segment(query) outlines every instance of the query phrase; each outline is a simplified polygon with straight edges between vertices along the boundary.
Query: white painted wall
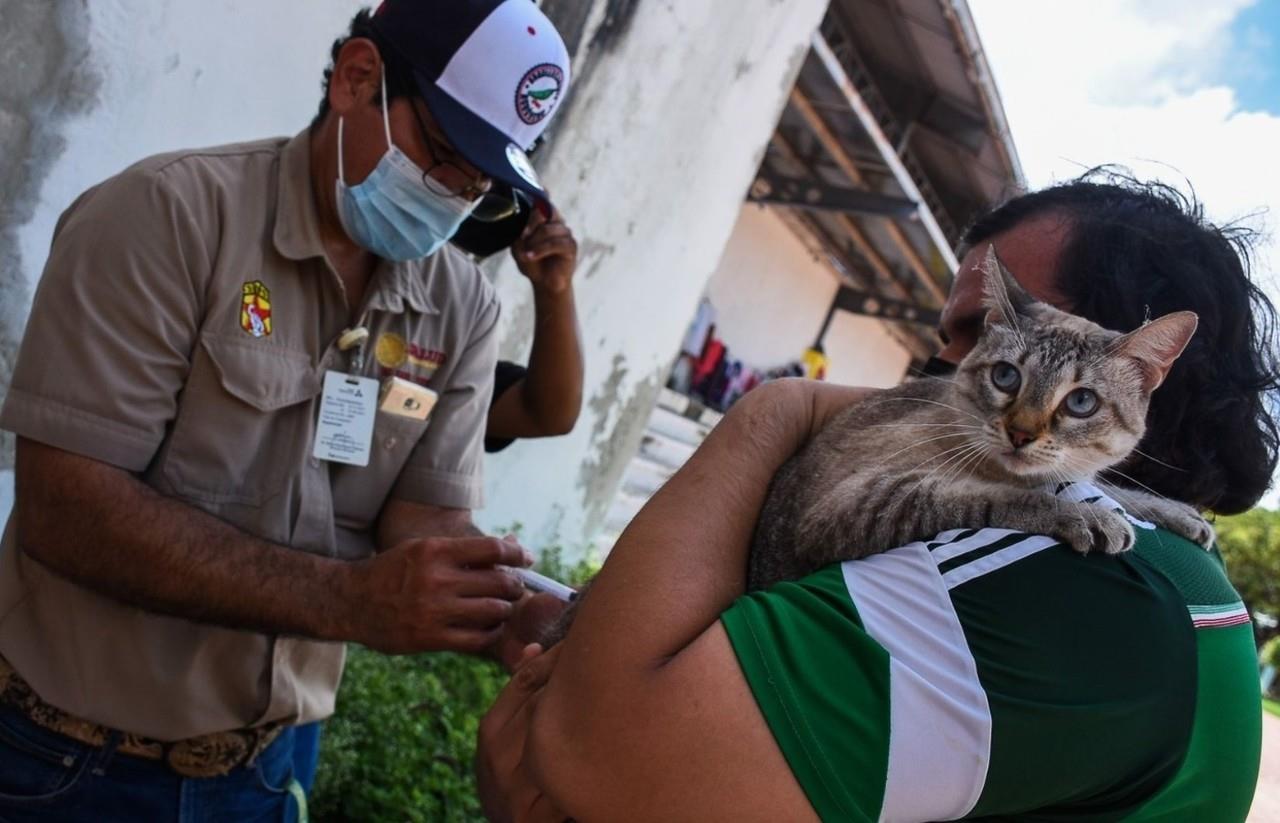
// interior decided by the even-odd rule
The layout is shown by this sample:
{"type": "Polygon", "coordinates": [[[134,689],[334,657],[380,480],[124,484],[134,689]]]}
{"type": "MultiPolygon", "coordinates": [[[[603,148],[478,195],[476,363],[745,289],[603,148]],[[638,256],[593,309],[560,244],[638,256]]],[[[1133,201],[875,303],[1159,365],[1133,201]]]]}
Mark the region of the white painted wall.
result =
{"type": "Polygon", "coordinates": [[[293,134],[307,126],[319,102],[323,68],[327,65],[329,47],[363,3],[358,0],[217,0],[195,3],[188,0],[94,0],[86,5],[91,18],[90,60],[102,79],[98,105],[86,116],[68,121],[61,132],[66,148],[44,182],[36,217],[20,230],[22,260],[33,287],[42,268],[57,217],[81,191],[143,157],[175,149],[293,134]]]}
{"type": "MultiPolygon", "coordinates": [[[[717,336],[727,344],[732,356],[760,369],[774,368],[795,359],[813,343],[839,286],[837,274],[826,262],[816,259],[773,209],[751,204],[744,205],[720,263],[707,286],[707,295],[717,312],[717,336]]],[[[910,361],[910,354],[888,334],[880,320],[838,311],[825,337],[824,347],[831,362],[827,378],[833,382],[886,388],[900,382],[910,361]]]]}

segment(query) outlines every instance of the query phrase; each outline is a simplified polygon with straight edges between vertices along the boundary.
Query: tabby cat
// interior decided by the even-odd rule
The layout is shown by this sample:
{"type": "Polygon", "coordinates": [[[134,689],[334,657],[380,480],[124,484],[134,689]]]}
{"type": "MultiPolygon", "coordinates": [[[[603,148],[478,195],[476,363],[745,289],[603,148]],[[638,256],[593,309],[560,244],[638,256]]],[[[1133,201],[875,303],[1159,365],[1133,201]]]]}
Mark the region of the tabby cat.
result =
{"type": "MultiPolygon", "coordinates": [[[[1135,543],[1131,524],[1122,514],[1094,504],[1065,502],[1052,496],[1053,487],[1067,481],[1097,482],[1098,474],[1124,460],[1141,441],[1149,399],[1196,330],[1197,315],[1183,311],[1161,317],[1128,334],[1117,333],[1034,300],[1018,285],[989,248],[983,267],[985,330],[952,379],[922,378],[874,395],[845,409],[777,473],[758,521],[751,550],[747,589],[753,590],[806,575],[832,563],[870,555],[953,528],[1002,527],[1057,537],[1078,551],[1124,552],[1135,543]]],[[[1108,488],[1108,493],[1134,513],[1206,547],[1213,541],[1212,529],[1193,508],[1152,494],[1108,488]]]]}

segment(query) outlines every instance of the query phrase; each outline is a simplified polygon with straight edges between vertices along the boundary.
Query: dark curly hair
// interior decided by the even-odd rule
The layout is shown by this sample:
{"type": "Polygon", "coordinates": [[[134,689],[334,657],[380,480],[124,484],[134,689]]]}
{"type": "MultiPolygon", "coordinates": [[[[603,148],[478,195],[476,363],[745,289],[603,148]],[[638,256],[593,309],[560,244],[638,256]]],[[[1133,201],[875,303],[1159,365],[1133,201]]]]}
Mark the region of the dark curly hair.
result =
{"type": "MultiPolygon", "coordinates": [[[[330,48],[330,61],[323,74],[322,93],[317,113],[309,127],[313,130],[317,128],[329,112],[328,94],[335,66],[341,49],[350,39],[361,38],[371,40],[379,51],[386,70],[387,102],[417,94],[409,67],[386,41],[374,26],[370,9],[366,8],[359,11],[352,20],[347,34],[335,40],[330,48]]],[[[377,93],[371,103],[381,106],[381,95],[377,93]]]]}
{"type": "Polygon", "coordinates": [[[1150,402],[1146,434],[1136,451],[1108,479],[1119,484],[1141,487],[1224,515],[1248,510],[1267,491],[1276,468],[1279,437],[1275,415],[1276,391],[1280,386],[1274,307],[1250,275],[1254,232],[1241,226],[1218,227],[1207,221],[1194,193],[1187,195],[1164,183],[1139,181],[1124,169],[1101,166],[1072,181],[1013,198],[976,221],[965,233],[966,245],[977,245],[1031,218],[1054,213],[1068,217],[1070,229],[1056,268],[1056,286],[1069,299],[1071,311],[1111,330],[1130,331],[1150,318],[1188,309],[1200,316],[1198,330],[1150,402]]]}

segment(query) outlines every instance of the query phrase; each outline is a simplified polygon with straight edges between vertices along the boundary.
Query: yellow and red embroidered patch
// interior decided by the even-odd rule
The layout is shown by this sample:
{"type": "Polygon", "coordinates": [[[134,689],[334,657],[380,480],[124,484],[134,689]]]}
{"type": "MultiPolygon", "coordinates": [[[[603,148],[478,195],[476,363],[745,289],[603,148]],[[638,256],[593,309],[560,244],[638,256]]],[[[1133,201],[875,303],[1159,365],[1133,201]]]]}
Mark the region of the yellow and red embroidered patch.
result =
{"type": "Polygon", "coordinates": [[[260,281],[250,281],[243,284],[240,320],[242,328],[251,335],[258,338],[270,335],[272,330],[270,295],[268,288],[260,281]]]}
{"type": "Polygon", "coordinates": [[[383,332],[377,339],[374,351],[375,357],[381,368],[380,373],[382,377],[395,376],[424,386],[428,385],[436,370],[447,361],[447,355],[442,351],[424,348],[406,340],[398,334],[391,332],[383,332]]]}

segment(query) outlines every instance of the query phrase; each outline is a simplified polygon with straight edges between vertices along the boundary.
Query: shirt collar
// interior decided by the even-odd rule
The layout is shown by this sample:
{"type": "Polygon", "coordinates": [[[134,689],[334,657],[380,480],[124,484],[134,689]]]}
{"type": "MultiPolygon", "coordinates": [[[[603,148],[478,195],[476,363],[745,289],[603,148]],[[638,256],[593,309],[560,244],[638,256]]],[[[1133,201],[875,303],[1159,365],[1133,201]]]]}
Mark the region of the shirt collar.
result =
{"type": "Polygon", "coordinates": [[[404,312],[406,304],[420,314],[439,314],[440,310],[431,297],[427,288],[427,281],[434,276],[436,267],[443,264],[443,258],[449,251],[442,249],[424,260],[405,262],[381,261],[376,271],[371,285],[373,290],[366,302],[367,309],[398,313],[404,312]]]}
{"type": "MultiPolygon", "coordinates": [[[[299,260],[326,256],[320,236],[316,201],[311,176],[311,149],[310,132],[307,128],[285,143],[280,157],[278,199],[273,241],[278,252],[288,259],[299,260]]],[[[380,261],[371,284],[373,290],[367,301],[367,308],[395,313],[403,312],[406,303],[414,310],[423,314],[439,314],[439,309],[431,298],[426,285],[437,265],[445,265],[444,259],[451,251],[442,249],[424,260],[404,263],[380,261]]]]}
{"type": "Polygon", "coordinates": [[[273,238],[277,251],[286,258],[298,260],[324,256],[324,250],[319,231],[319,221],[311,177],[310,130],[303,130],[285,144],[280,156],[278,198],[273,238]]]}

